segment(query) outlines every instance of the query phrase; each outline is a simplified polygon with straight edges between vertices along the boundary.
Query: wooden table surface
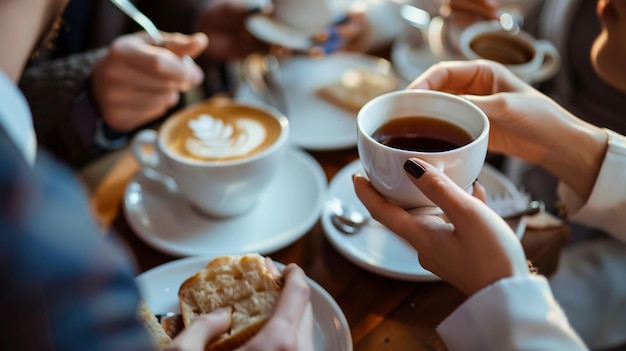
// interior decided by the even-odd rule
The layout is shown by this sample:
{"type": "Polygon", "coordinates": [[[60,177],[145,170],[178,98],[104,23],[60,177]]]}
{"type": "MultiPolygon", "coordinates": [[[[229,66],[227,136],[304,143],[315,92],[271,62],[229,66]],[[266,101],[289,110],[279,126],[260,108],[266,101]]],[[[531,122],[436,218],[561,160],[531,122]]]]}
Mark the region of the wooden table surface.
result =
{"type": "MultiPolygon", "coordinates": [[[[330,293],[344,312],[350,327],[355,350],[447,350],[434,328],[465,300],[466,296],[445,282],[409,282],[387,278],[362,269],[353,264],[336,251],[326,238],[319,220],[307,233],[294,243],[269,255],[273,260],[284,263],[295,262],[303,268],[309,277],[318,283],[330,293]]],[[[92,189],[94,211],[105,227],[111,226],[125,240],[135,256],[139,273],[177,258],[160,252],[147,245],[133,233],[120,209],[125,186],[138,169],[137,163],[127,151],[121,151],[111,162],[101,162],[100,166],[85,170],[83,174],[92,189]]],[[[549,275],[555,270],[559,252],[568,237],[568,231],[563,227],[549,230],[527,230],[522,240],[527,256],[543,274],[549,275]]],[[[311,153],[322,166],[329,181],[344,166],[357,158],[356,148],[340,151],[311,153]]]]}

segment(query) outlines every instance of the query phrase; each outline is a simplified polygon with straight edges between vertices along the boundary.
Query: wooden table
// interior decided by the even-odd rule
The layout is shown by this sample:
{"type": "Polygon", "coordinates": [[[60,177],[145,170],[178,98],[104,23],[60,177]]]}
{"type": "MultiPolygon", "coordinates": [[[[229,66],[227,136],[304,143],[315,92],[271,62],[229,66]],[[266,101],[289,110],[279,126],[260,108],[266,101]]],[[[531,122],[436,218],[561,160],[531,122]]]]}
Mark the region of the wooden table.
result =
{"type": "MultiPolygon", "coordinates": [[[[326,238],[319,220],[303,237],[294,243],[270,255],[274,260],[284,263],[295,262],[305,270],[308,276],[320,284],[332,295],[344,312],[350,327],[355,350],[447,350],[434,328],[465,300],[466,296],[445,282],[410,282],[391,279],[364,270],[351,263],[335,250],[326,238]]],[[[128,244],[136,258],[137,268],[141,272],[177,258],[159,252],[144,243],[133,233],[120,209],[124,188],[139,166],[127,151],[121,151],[111,160],[101,162],[98,166],[89,167],[82,173],[92,191],[94,210],[105,226],[111,225],[128,244]]],[[[527,256],[538,268],[540,272],[549,275],[555,270],[559,252],[568,237],[568,231],[563,227],[549,230],[527,230],[522,240],[527,256]]],[[[358,157],[355,149],[339,151],[311,153],[322,166],[329,181],[342,167],[358,157]]]]}

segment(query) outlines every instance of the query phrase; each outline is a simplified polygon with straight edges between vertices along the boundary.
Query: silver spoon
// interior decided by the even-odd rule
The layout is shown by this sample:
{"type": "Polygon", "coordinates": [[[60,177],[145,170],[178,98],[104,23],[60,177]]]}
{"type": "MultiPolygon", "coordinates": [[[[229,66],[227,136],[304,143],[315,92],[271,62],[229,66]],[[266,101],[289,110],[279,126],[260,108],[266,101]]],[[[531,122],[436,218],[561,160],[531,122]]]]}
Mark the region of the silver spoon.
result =
{"type": "Polygon", "coordinates": [[[504,30],[509,32],[513,34],[517,34],[520,30],[523,24],[523,16],[517,11],[513,9],[509,11],[502,11],[499,15],[499,20],[501,25],[504,30]]]}
{"type": "MultiPolygon", "coordinates": [[[[137,9],[133,3],[128,0],[109,0],[123,12],[146,31],[155,46],[164,47],[165,45],[165,40],[156,26],[149,18],[138,9],[137,9]]],[[[194,62],[190,56],[186,55],[183,58],[186,64],[190,64],[194,62]]]]}
{"type": "Polygon", "coordinates": [[[333,198],[329,204],[331,211],[331,221],[335,228],[346,234],[355,234],[365,225],[369,222],[370,217],[365,215],[351,205],[343,202],[338,198],[333,198]]]}
{"type": "MultiPolygon", "coordinates": [[[[343,202],[338,198],[333,198],[329,204],[331,211],[331,221],[335,228],[346,234],[355,234],[364,226],[368,223],[371,217],[362,213],[353,206],[343,202]]],[[[533,215],[538,213],[544,211],[545,207],[544,203],[540,201],[531,201],[526,208],[506,215],[502,217],[505,220],[515,220],[527,215],[533,215]]]]}

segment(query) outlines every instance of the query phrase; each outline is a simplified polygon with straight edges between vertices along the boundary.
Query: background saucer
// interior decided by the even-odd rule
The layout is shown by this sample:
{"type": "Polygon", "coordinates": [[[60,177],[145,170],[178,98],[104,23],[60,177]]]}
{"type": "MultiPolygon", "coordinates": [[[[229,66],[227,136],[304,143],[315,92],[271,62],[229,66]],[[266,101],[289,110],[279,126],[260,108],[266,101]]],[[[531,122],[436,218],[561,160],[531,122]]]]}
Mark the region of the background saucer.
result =
{"type": "Polygon", "coordinates": [[[314,44],[310,36],[304,33],[301,33],[278,22],[271,17],[265,14],[259,13],[247,17],[245,24],[246,29],[253,35],[259,39],[267,43],[279,45],[288,49],[305,51],[311,48],[314,44]]]}
{"type": "MultiPolygon", "coordinates": [[[[181,283],[187,278],[205,267],[208,262],[216,256],[205,256],[191,257],[170,262],[147,271],[138,276],[135,280],[143,297],[153,313],[179,312],[178,291],[181,283]]],[[[349,326],[344,314],[331,296],[316,282],[308,278],[311,289],[310,297],[314,316],[314,331],[313,338],[315,351],[333,350],[352,351],[352,341],[349,326]]],[[[285,267],[281,263],[275,262],[276,266],[281,270],[285,267]]]]}
{"type": "Polygon", "coordinates": [[[278,250],[294,242],[307,232],[318,220],[326,194],[327,184],[325,173],[314,158],[301,150],[289,149],[281,168],[274,179],[263,193],[255,207],[242,215],[231,218],[221,219],[208,218],[199,214],[184,200],[176,193],[172,192],[162,184],[148,178],[140,172],[127,186],[124,203],[124,212],[133,231],[145,242],[156,249],[172,255],[185,256],[212,254],[257,252],[263,254],[278,250]]]}
{"type": "MultiPolygon", "coordinates": [[[[398,236],[394,234],[377,221],[372,220],[356,234],[347,235],[334,228],[330,218],[331,212],[330,201],[328,201],[322,212],[322,226],[331,244],[344,256],[358,266],[372,272],[395,279],[414,281],[429,281],[440,280],[437,276],[421,267],[416,252],[411,246],[398,236]]],[[[352,184],[352,175],[356,173],[365,174],[360,161],[356,160],[346,166],[334,177],[329,186],[329,200],[336,198],[369,215],[366,208],[357,197],[352,184]]],[[[499,194],[518,191],[511,181],[493,167],[485,165],[478,178],[489,194],[499,194]]],[[[523,221],[517,221],[512,226],[517,235],[521,238],[525,228],[523,221]]]]}
{"type": "MultiPolygon", "coordinates": [[[[339,79],[343,72],[351,68],[360,67],[381,72],[385,74],[395,75],[390,62],[374,56],[352,53],[337,52],[318,59],[301,56],[296,56],[280,61],[281,69],[277,79],[281,89],[284,93],[287,106],[287,114],[290,124],[290,139],[295,145],[308,150],[324,151],[347,148],[356,146],[357,131],[356,122],[356,114],[333,104],[316,95],[316,90],[339,79]]],[[[260,97],[254,93],[250,87],[242,83],[238,88],[235,95],[236,100],[243,102],[264,103],[260,97]]]]}

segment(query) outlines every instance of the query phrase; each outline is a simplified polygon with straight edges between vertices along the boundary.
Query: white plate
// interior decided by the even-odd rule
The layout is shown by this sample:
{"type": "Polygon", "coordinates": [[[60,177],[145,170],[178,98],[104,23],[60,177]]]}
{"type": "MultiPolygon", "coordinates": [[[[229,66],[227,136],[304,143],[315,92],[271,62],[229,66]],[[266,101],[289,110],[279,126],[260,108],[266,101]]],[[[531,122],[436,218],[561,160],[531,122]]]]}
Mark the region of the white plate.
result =
{"type": "Polygon", "coordinates": [[[203,255],[215,253],[241,253],[256,252],[264,254],[278,250],[294,242],[307,232],[318,221],[327,189],[326,177],[321,167],[313,157],[301,150],[289,149],[281,169],[262,195],[253,209],[237,217],[224,219],[213,219],[200,215],[184,200],[177,194],[170,191],[162,184],[148,178],[140,172],[128,185],[125,193],[124,212],[132,229],[144,241],[156,249],[172,255],[181,256],[203,255]]]}
{"type": "MultiPolygon", "coordinates": [[[[362,67],[389,74],[394,74],[390,62],[386,60],[372,56],[353,53],[343,53],[337,52],[320,59],[298,56],[281,61],[281,69],[278,80],[286,99],[290,126],[290,138],[293,144],[305,149],[321,151],[347,148],[356,146],[356,113],[350,112],[331,103],[317,96],[315,92],[320,87],[338,80],[342,73],[351,68],[362,67]]],[[[243,102],[264,103],[246,84],[241,84],[236,93],[236,99],[243,102]]]]}
{"type": "MultiPolygon", "coordinates": [[[[170,262],[154,268],[138,276],[135,280],[138,285],[141,294],[152,311],[157,314],[168,312],[179,312],[178,295],[179,287],[186,278],[201,270],[214,256],[196,256],[170,262]]],[[[350,331],[345,316],[333,298],[317,283],[309,278],[309,283],[311,287],[311,301],[315,320],[314,333],[314,349],[320,351],[349,351],[353,349],[350,331]]],[[[285,268],[281,263],[275,263],[279,269],[285,268]]]]}
{"type": "Polygon", "coordinates": [[[244,23],[247,30],[253,35],[259,39],[268,43],[276,44],[289,49],[302,51],[310,49],[314,44],[310,36],[305,33],[301,33],[278,22],[271,17],[265,14],[259,13],[247,17],[244,23]]]}
{"type": "MultiPolygon", "coordinates": [[[[328,238],[334,247],[348,259],[357,265],[365,269],[384,276],[397,279],[415,281],[431,281],[440,279],[420,266],[416,251],[407,243],[377,221],[372,220],[356,234],[346,235],[335,228],[330,220],[331,210],[328,202],[322,212],[322,226],[328,238]]],[[[352,175],[356,173],[365,174],[360,161],[356,160],[345,167],[334,177],[329,186],[329,199],[337,198],[368,215],[367,210],[357,197],[353,187],[352,175]]],[[[489,194],[518,193],[517,189],[510,180],[489,165],[485,165],[478,178],[489,194]]],[[[525,229],[524,221],[516,221],[514,229],[520,239],[525,229]]]]}

